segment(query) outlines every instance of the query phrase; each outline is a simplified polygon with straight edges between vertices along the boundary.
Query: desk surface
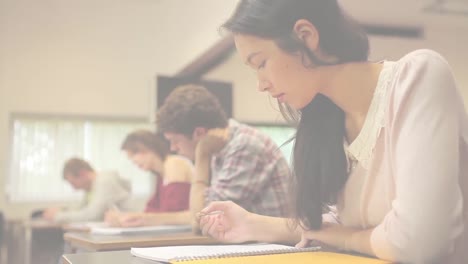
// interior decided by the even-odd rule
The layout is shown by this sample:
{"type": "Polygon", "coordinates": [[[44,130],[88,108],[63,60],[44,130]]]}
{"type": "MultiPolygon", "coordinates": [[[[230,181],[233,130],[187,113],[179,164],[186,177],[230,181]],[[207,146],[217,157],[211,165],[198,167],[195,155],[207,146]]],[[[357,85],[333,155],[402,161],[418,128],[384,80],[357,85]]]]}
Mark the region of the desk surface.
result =
{"type": "Polygon", "coordinates": [[[64,236],[65,241],[73,248],[89,250],[90,251],[99,251],[116,250],[129,249],[132,247],[150,247],[163,246],[186,245],[198,245],[217,244],[218,242],[212,238],[195,235],[192,233],[184,233],[160,235],[134,235],[128,236],[100,235],[96,235],[88,233],[76,233],[66,233],[64,236]]]}
{"type": "Polygon", "coordinates": [[[62,263],[67,264],[100,264],[104,263],[115,264],[155,264],[155,262],[134,257],[131,255],[129,250],[124,251],[118,251],[102,252],[90,253],[76,254],[62,255],[62,263]]]}
{"type": "MultiPolygon", "coordinates": [[[[232,258],[224,259],[222,263],[227,263],[236,264],[240,263],[247,264],[263,264],[286,263],[296,263],[300,264],[309,263],[349,264],[391,264],[388,262],[376,259],[349,255],[326,252],[310,252],[306,253],[287,254],[254,256],[246,258],[232,258]]],[[[118,264],[154,264],[159,263],[132,256],[129,250],[121,251],[101,252],[80,254],[66,255],[62,256],[62,263],[67,264],[99,264],[103,263],[118,264]]],[[[215,264],[220,263],[219,259],[210,259],[191,262],[189,263],[196,263],[215,264]]]]}

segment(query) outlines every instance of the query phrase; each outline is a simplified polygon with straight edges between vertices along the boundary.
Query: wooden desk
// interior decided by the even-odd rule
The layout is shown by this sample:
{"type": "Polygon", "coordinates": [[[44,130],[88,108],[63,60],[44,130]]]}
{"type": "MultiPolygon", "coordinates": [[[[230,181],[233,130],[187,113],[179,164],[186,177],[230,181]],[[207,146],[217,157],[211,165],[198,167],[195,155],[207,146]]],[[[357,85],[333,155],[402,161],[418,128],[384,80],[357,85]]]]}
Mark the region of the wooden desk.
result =
{"type": "Polygon", "coordinates": [[[28,264],[32,263],[37,264],[56,264],[63,254],[63,236],[62,225],[38,219],[7,219],[5,229],[3,248],[0,251],[0,263],[15,263],[28,264]]]}
{"type": "Polygon", "coordinates": [[[150,247],[163,246],[186,245],[198,245],[217,244],[218,242],[212,238],[195,235],[192,233],[166,234],[167,235],[131,235],[133,236],[96,235],[80,232],[82,233],[67,233],[64,235],[64,239],[68,246],[72,251],[76,250],[95,251],[104,251],[129,249],[132,247],[150,247]]]}
{"type": "Polygon", "coordinates": [[[62,255],[62,264],[100,264],[104,263],[113,264],[155,264],[156,262],[139,258],[133,257],[128,249],[125,251],[118,251],[104,252],[90,253],[76,254],[62,255]]]}
{"type": "MultiPolygon", "coordinates": [[[[31,221],[21,222],[24,229],[24,263],[26,264],[30,264],[31,262],[32,255],[36,255],[32,247],[33,241],[34,240],[33,233],[38,233],[47,234],[49,241],[45,244],[49,243],[53,243],[51,246],[55,247],[63,245],[62,234],[62,225],[60,224],[47,221],[43,220],[29,220],[31,221]]],[[[44,251],[42,249],[38,251],[44,251]]],[[[57,252],[52,252],[55,254],[57,252]]]]}

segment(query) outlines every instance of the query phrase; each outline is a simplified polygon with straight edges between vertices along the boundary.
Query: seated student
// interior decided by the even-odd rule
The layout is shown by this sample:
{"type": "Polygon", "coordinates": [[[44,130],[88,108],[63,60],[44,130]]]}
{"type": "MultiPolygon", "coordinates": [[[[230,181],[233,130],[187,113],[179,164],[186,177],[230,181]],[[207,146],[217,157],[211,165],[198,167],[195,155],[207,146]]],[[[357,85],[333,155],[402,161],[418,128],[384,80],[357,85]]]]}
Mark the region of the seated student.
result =
{"type": "Polygon", "coordinates": [[[277,145],[266,135],[251,127],[226,118],[225,113],[216,97],[203,87],[192,85],[187,85],[175,89],[167,98],[157,114],[157,127],[170,142],[172,150],[195,161],[195,178],[192,183],[190,203],[190,208],[193,218],[209,201],[221,201],[232,200],[248,210],[259,214],[273,216],[287,216],[289,204],[287,194],[290,177],[288,165],[277,145]]]}
{"type": "Polygon", "coordinates": [[[63,177],[77,190],[84,190],[86,194],[83,204],[79,209],[73,210],[65,210],[58,208],[48,208],[43,212],[42,217],[48,220],[59,222],[99,221],[103,220],[105,211],[114,206],[122,210],[128,210],[132,209],[131,196],[131,187],[130,182],[122,178],[115,172],[96,172],[87,161],[77,158],[71,158],[65,164],[63,171],[63,177]]]}
{"type": "Polygon", "coordinates": [[[190,224],[189,205],[190,184],[193,178],[194,170],[192,162],[184,157],[170,154],[168,145],[162,137],[148,130],[140,130],[130,133],[125,139],[121,148],[136,165],[142,169],[150,172],[156,176],[156,186],[154,194],[147,203],[145,211],[140,213],[121,213],[111,210],[106,213],[106,221],[112,225],[117,226],[133,226],[150,225],[173,224],[190,224]]]}
{"type": "Polygon", "coordinates": [[[337,0],[312,1],[308,0],[241,0],[233,16],[223,26],[233,33],[238,52],[245,62],[257,71],[260,91],[265,91],[301,113],[294,148],[295,201],[297,229],[291,230],[285,226],[285,219],[261,216],[250,213],[230,202],[211,204],[203,213],[223,209],[224,215],[201,217],[202,231],[224,241],[289,241],[303,248],[311,241],[318,241],[343,250],[359,252],[395,262],[414,263],[468,263],[468,117],[449,65],[441,55],[429,50],[420,50],[409,53],[399,60],[376,63],[368,61],[368,39],[359,26],[340,9],[337,0]],[[325,208],[335,202],[337,206],[337,221],[330,221],[321,216],[325,208]]]}

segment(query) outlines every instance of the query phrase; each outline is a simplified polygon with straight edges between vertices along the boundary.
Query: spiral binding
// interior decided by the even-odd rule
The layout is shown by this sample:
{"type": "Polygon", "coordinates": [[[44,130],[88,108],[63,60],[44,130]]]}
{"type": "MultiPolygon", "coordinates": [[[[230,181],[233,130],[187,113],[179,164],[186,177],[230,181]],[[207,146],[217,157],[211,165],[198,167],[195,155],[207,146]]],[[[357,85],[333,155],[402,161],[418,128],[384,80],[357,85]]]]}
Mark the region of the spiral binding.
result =
{"type": "Polygon", "coordinates": [[[295,248],[287,249],[265,250],[257,250],[245,252],[237,253],[214,254],[196,257],[179,257],[172,260],[172,261],[177,262],[181,262],[197,260],[219,259],[223,258],[240,257],[250,256],[267,255],[279,254],[292,253],[311,252],[320,250],[320,247],[309,247],[307,248],[295,248]]]}

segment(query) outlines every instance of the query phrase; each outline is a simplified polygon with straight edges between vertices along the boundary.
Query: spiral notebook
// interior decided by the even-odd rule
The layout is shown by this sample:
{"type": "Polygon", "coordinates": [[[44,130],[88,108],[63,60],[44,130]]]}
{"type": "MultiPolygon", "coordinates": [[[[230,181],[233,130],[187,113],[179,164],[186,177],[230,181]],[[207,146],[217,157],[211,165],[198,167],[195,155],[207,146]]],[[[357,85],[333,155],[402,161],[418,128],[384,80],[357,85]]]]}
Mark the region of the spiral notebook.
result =
{"type": "Polygon", "coordinates": [[[246,256],[267,255],[287,253],[306,252],[316,251],[320,249],[320,247],[300,248],[274,244],[246,244],[242,245],[232,245],[200,246],[182,246],[164,247],[142,248],[131,248],[131,254],[137,257],[155,261],[169,263],[186,261],[197,260],[215,259],[246,256]]]}

